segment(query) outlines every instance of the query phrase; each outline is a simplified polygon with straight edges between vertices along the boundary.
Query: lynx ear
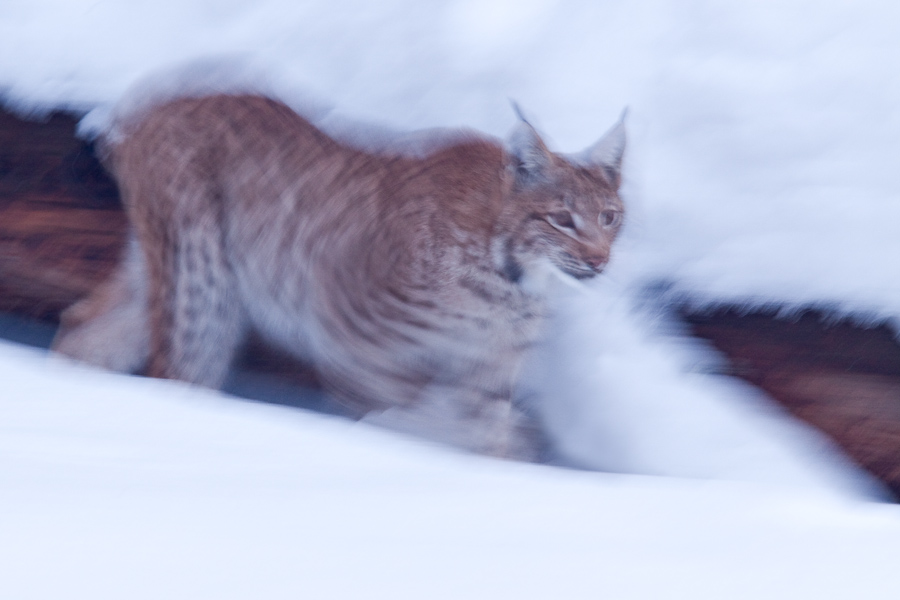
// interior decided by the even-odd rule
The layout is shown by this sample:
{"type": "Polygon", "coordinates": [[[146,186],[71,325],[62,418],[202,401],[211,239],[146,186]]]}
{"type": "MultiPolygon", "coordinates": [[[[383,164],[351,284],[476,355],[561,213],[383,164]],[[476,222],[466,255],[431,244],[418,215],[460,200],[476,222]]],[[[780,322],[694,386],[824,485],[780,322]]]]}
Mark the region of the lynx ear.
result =
{"type": "Polygon", "coordinates": [[[542,175],[552,164],[552,154],[531,124],[526,120],[517,104],[513,101],[513,108],[519,118],[519,122],[508,138],[508,148],[510,153],[518,162],[518,172],[523,175],[533,177],[542,175]]]}
{"type": "Polygon", "coordinates": [[[617,123],[596,143],[584,151],[583,156],[586,162],[593,167],[601,168],[614,185],[618,188],[621,178],[621,166],[626,144],[625,119],[627,115],[627,107],[622,113],[617,123]]]}

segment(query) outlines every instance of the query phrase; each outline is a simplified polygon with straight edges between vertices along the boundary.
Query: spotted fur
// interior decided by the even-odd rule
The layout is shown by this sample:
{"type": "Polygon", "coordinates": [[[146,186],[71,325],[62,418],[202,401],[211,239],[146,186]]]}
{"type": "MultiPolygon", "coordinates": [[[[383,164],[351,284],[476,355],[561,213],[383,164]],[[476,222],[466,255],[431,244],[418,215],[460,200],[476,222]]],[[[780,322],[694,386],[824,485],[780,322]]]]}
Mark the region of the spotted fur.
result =
{"type": "Polygon", "coordinates": [[[552,154],[524,119],[507,145],[481,135],[462,135],[422,156],[385,151],[368,152],[337,142],[280,102],[251,94],[170,100],[132,121],[111,149],[110,159],[132,226],[132,242],[115,276],[67,312],[55,346],[58,352],[108,368],[182,380],[212,387],[221,386],[237,348],[250,330],[314,365],[327,390],[355,412],[477,451],[504,456],[534,457],[534,426],[511,401],[523,356],[537,338],[546,308],[539,273],[550,265],[581,280],[596,275],[606,263],[624,211],[617,193],[624,135],[620,125],[579,158],[552,154]]]}

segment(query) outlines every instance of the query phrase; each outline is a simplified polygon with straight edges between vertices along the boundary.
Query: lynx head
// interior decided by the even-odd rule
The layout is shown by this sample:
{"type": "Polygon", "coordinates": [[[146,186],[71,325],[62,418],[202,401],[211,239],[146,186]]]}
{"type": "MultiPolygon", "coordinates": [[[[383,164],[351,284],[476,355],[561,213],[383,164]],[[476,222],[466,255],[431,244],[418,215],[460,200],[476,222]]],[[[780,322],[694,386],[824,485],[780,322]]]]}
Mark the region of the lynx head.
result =
{"type": "Polygon", "coordinates": [[[510,169],[512,173],[512,188],[499,220],[494,241],[494,258],[498,269],[510,280],[517,281],[532,270],[548,262],[563,272],[578,279],[591,278],[600,272],[609,260],[611,246],[623,221],[624,207],[618,195],[622,159],[625,147],[624,113],[618,123],[596,143],[578,155],[565,156],[551,152],[534,129],[519,113],[520,121],[509,140],[510,169]]]}

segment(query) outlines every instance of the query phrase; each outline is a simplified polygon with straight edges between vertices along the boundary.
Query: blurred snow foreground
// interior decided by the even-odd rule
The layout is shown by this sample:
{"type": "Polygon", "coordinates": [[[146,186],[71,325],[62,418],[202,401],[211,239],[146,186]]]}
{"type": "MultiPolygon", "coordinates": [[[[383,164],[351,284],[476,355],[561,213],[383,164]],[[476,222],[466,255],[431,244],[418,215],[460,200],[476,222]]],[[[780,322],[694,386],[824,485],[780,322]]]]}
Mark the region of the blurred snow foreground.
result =
{"type": "Polygon", "coordinates": [[[847,464],[819,435],[790,420],[745,386],[703,373],[712,359],[671,332],[643,295],[647,285],[664,280],[672,296],[703,303],[815,305],[864,318],[900,319],[900,173],[891,162],[900,134],[900,90],[892,73],[900,55],[900,8],[879,1],[816,3],[806,0],[728,4],[643,0],[629,2],[469,0],[439,3],[334,0],[329,2],[161,0],[154,3],[15,0],[0,5],[0,87],[8,104],[25,112],[61,107],[94,108],[84,127],[96,127],[131,86],[151,72],[198,58],[228,54],[264,77],[250,83],[309,111],[311,96],[335,103],[316,111],[321,124],[336,133],[351,118],[401,129],[466,125],[501,137],[515,120],[507,99],[516,98],[561,151],[583,148],[630,106],[625,189],[630,221],[608,273],[590,287],[561,288],[551,336],[532,362],[527,382],[549,431],[569,461],[605,474],[505,463],[468,456],[337,419],[236,400],[172,383],[90,372],[0,345],[0,524],[0,597],[319,597],[584,597],[799,598],[892,597],[900,590],[893,569],[900,545],[900,514],[895,507],[855,501],[879,497],[878,488],[847,464]]]}
{"type": "Polygon", "coordinates": [[[860,502],[814,490],[743,483],[594,473],[499,461],[453,452],[341,419],[268,405],[235,401],[216,393],[165,381],[134,378],[76,368],[8,344],[0,345],[0,380],[5,384],[0,409],[0,564],[0,596],[7,598],[340,598],[804,598],[891,597],[896,591],[896,557],[900,551],[900,506],[860,502]]]}

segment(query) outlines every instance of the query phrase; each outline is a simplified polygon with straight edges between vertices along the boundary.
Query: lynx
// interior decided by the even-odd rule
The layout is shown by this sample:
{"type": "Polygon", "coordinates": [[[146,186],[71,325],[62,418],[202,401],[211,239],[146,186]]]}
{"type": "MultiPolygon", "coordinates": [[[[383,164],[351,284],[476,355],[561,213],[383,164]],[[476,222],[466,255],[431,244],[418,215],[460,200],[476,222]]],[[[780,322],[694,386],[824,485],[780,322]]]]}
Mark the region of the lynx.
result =
{"type": "Polygon", "coordinates": [[[533,458],[539,445],[532,418],[512,399],[523,357],[538,338],[545,313],[548,272],[584,280],[596,276],[607,262],[625,210],[618,194],[625,135],[622,120],[597,143],[577,156],[553,154],[522,116],[507,145],[481,134],[459,133],[423,154],[366,150],[335,140],[279,101],[258,95],[224,95],[168,100],[126,123],[118,139],[110,138],[108,162],[118,182],[133,231],[125,257],[112,278],[66,312],[54,348],[62,354],[106,368],[220,387],[235,354],[249,330],[313,365],[327,392],[358,415],[381,413],[387,421],[473,451],[506,457],[533,458]]]}

